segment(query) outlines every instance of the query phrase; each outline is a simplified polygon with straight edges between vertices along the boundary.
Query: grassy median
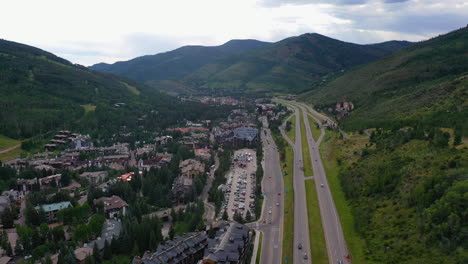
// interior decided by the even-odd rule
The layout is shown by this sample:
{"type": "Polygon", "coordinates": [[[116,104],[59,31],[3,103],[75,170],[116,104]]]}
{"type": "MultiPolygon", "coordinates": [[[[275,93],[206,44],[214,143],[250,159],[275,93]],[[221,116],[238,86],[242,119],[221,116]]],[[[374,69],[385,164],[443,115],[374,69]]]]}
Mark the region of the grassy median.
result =
{"type": "Polygon", "coordinates": [[[290,129],[288,130],[287,131],[288,125],[286,125],[286,129],[285,130],[286,134],[290,140],[294,143],[295,143],[295,133],[296,117],[294,113],[289,120],[286,122],[290,122],[290,129]]]}
{"type": "Polygon", "coordinates": [[[316,189],[315,180],[311,179],[305,181],[306,196],[307,202],[308,221],[309,229],[310,245],[311,251],[312,263],[317,264],[324,264],[328,263],[328,257],[326,245],[319,206],[316,189]]]}
{"type": "Polygon", "coordinates": [[[318,125],[317,122],[312,117],[308,115],[309,123],[309,124],[311,128],[312,135],[315,141],[317,141],[319,138],[321,134],[321,131],[319,127],[316,126],[318,125]]]}
{"type": "Polygon", "coordinates": [[[262,245],[263,233],[258,231],[257,230],[259,237],[259,242],[257,252],[256,259],[255,263],[258,264],[259,264],[261,259],[262,245]]]}
{"type": "Polygon", "coordinates": [[[305,122],[304,122],[302,110],[300,110],[300,115],[301,125],[300,123],[301,131],[302,152],[303,156],[304,176],[308,177],[313,175],[312,168],[310,153],[309,146],[307,139],[306,131],[305,126],[305,122]]]}
{"type": "Polygon", "coordinates": [[[338,137],[338,133],[326,130],[326,134],[320,148],[321,155],[324,167],[335,205],[337,209],[344,234],[344,235],[349,253],[352,258],[353,263],[366,263],[363,250],[365,246],[364,240],[359,236],[355,229],[354,220],[351,212],[351,208],[346,201],[344,193],[342,190],[338,175],[341,168],[337,161],[336,157],[337,151],[340,151],[338,147],[334,144],[338,137]]]}

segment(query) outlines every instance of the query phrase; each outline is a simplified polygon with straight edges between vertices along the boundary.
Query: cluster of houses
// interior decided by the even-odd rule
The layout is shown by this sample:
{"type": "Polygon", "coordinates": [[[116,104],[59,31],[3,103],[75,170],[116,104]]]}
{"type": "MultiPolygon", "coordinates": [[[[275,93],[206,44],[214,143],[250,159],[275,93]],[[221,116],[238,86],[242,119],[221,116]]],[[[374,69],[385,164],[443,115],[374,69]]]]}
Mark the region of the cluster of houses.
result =
{"type": "Polygon", "coordinates": [[[136,256],[132,259],[132,264],[161,264],[165,263],[180,264],[185,264],[189,263],[198,264],[214,264],[218,263],[241,264],[248,263],[248,257],[252,249],[252,231],[246,226],[238,223],[218,222],[212,226],[214,233],[214,238],[210,238],[203,232],[195,232],[176,237],[172,240],[166,241],[165,244],[159,246],[155,252],[151,252],[147,251],[142,257],[136,256]]]}
{"type": "Polygon", "coordinates": [[[180,174],[175,180],[172,187],[171,194],[172,199],[174,203],[179,203],[183,202],[187,199],[192,195],[194,182],[195,178],[200,176],[205,173],[205,165],[201,162],[195,159],[189,159],[180,161],[179,166],[180,174]]]}
{"type": "MultiPolygon", "coordinates": [[[[97,167],[107,167],[119,170],[123,169],[128,165],[130,157],[130,152],[128,147],[128,143],[118,143],[108,147],[94,147],[90,145],[86,147],[82,143],[78,143],[75,145],[62,151],[58,156],[54,156],[52,152],[45,152],[40,155],[36,155],[31,158],[19,158],[8,161],[3,164],[19,170],[23,168],[31,167],[37,170],[53,171],[56,169],[61,169],[78,170],[84,168],[88,168],[92,166],[97,167]],[[92,159],[81,159],[79,156],[84,154],[93,157],[92,159]]],[[[81,140],[77,140],[76,142],[81,142],[81,140]]]]}
{"type": "Polygon", "coordinates": [[[351,102],[345,101],[341,101],[343,102],[337,102],[334,108],[329,108],[328,111],[331,112],[335,113],[335,116],[337,120],[339,120],[344,117],[348,115],[349,115],[350,112],[354,110],[354,104],[351,102]]]}
{"type": "Polygon", "coordinates": [[[77,149],[91,147],[93,143],[92,142],[89,135],[81,135],[67,130],[63,130],[61,131],[60,131],[51,139],[49,143],[45,145],[45,148],[50,151],[52,151],[56,149],[61,146],[64,147],[71,143],[77,149]]]}
{"type": "Polygon", "coordinates": [[[215,139],[218,143],[223,144],[234,146],[248,146],[257,141],[258,137],[258,130],[254,121],[255,120],[254,115],[243,109],[239,109],[237,110],[233,110],[227,121],[228,122],[222,122],[217,126],[213,128],[213,131],[215,139]]]}

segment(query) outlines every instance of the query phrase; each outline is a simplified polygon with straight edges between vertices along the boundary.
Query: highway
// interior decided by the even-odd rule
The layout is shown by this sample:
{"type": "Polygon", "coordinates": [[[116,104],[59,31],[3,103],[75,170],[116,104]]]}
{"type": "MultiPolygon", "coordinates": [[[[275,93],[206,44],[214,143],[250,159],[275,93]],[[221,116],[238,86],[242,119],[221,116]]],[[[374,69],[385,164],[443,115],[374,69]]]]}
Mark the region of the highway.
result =
{"type": "Polygon", "coordinates": [[[293,148],[294,156],[293,178],[294,192],[294,232],[293,263],[311,263],[309,232],[307,208],[306,195],[305,191],[304,178],[301,136],[299,111],[296,107],[292,107],[295,112],[294,117],[296,118],[295,127],[295,142],[292,142],[285,134],[284,129],[280,129],[283,136],[293,148]],[[302,245],[302,249],[297,248],[299,243],[302,245]],[[307,254],[307,259],[303,256],[307,254]]]}
{"type": "Polygon", "coordinates": [[[278,152],[270,131],[265,117],[263,117],[263,128],[261,131],[261,137],[264,153],[264,162],[263,160],[264,175],[262,181],[262,190],[265,195],[264,198],[262,213],[260,220],[255,223],[253,227],[263,233],[263,238],[261,256],[261,264],[276,264],[281,263],[282,255],[283,217],[283,197],[276,195],[284,189],[283,179],[281,174],[280,161],[278,152]]]}
{"type": "MultiPolygon", "coordinates": [[[[337,263],[341,260],[344,263],[350,263],[350,260],[346,259],[348,253],[341,225],[339,218],[328,183],[326,175],[319,151],[319,147],[325,133],[324,128],[321,128],[321,135],[316,143],[313,139],[309,122],[307,115],[311,116],[319,125],[321,121],[309,113],[312,112],[320,117],[324,116],[314,111],[310,106],[297,103],[294,103],[295,106],[300,107],[303,111],[303,119],[305,123],[307,139],[309,147],[313,169],[313,174],[316,185],[320,210],[325,236],[327,247],[327,251],[330,263],[337,263]]],[[[325,116],[326,121],[332,121],[325,116]]]]}

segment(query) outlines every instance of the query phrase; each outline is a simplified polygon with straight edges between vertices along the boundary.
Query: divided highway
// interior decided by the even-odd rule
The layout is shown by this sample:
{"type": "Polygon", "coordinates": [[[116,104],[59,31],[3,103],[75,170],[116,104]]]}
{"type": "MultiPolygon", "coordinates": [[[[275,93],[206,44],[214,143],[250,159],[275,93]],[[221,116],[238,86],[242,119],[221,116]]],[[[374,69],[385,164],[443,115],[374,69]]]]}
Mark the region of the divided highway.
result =
{"type": "Polygon", "coordinates": [[[328,255],[330,263],[338,263],[342,260],[342,263],[350,263],[350,260],[346,258],[348,253],[340,221],[328,183],[326,175],[319,151],[319,147],[325,133],[324,128],[321,128],[321,135],[317,142],[315,142],[312,136],[311,129],[307,115],[311,116],[318,124],[322,123],[318,119],[309,113],[311,112],[320,117],[322,117],[329,122],[333,122],[329,118],[322,115],[306,105],[298,103],[294,103],[295,106],[300,107],[303,111],[303,118],[305,123],[307,139],[309,147],[313,169],[313,174],[316,185],[319,204],[327,248],[328,255]]]}
{"type": "Polygon", "coordinates": [[[266,118],[263,116],[263,128],[261,131],[261,137],[264,153],[264,162],[263,166],[264,170],[264,174],[262,182],[262,190],[264,194],[264,200],[261,218],[254,226],[250,226],[264,233],[261,251],[261,259],[260,263],[265,264],[276,264],[281,263],[282,257],[283,218],[283,197],[276,194],[282,192],[284,188],[280,165],[280,160],[278,151],[270,132],[266,118]]]}
{"type": "Polygon", "coordinates": [[[293,149],[294,155],[293,179],[294,191],[294,232],[293,263],[311,263],[309,232],[306,196],[305,190],[303,165],[302,148],[300,122],[300,118],[299,111],[296,107],[292,107],[295,112],[294,117],[296,118],[295,127],[295,142],[292,142],[286,135],[283,129],[280,129],[283,136],[286,139],[293,149]],[[301,243],[302,248],[297,247],[301,243]]]}

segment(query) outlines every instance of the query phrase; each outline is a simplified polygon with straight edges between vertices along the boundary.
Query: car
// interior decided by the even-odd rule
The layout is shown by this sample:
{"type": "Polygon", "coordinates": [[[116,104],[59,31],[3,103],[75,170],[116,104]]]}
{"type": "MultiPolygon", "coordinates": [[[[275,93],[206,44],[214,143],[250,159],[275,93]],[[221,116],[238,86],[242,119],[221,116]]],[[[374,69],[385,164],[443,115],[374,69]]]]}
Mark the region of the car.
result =
{"type": "Polygon", "coordinates": [[[303,258],[306,259],[308,259],[308,257],[306,253],[305,253],[303,258]]]}
{"type": "Polygon", "coordinates": [[[269,210],[269,214],[272,214],[272,212],[273,211],[269,210]]]}
{"type": "Polygon", "coordinates": [[[279,191],[278,195],[280,196],[281,194],[279,191]]]}
{"type": "Polygon", "coordinates": [[[323,188],[324,186],[324,184],[319,185],[323,188]]]}
{"type": "Polygon", "coordinates": [[[298,245],[298,249],[301,250],[302,248],[302,244],[300,242],[298,245]]]}
{"type": "Polygon", "coordinates": [[[279,206],[280,205],[278,201],[276,204],[276,206],[279,206]]]}

